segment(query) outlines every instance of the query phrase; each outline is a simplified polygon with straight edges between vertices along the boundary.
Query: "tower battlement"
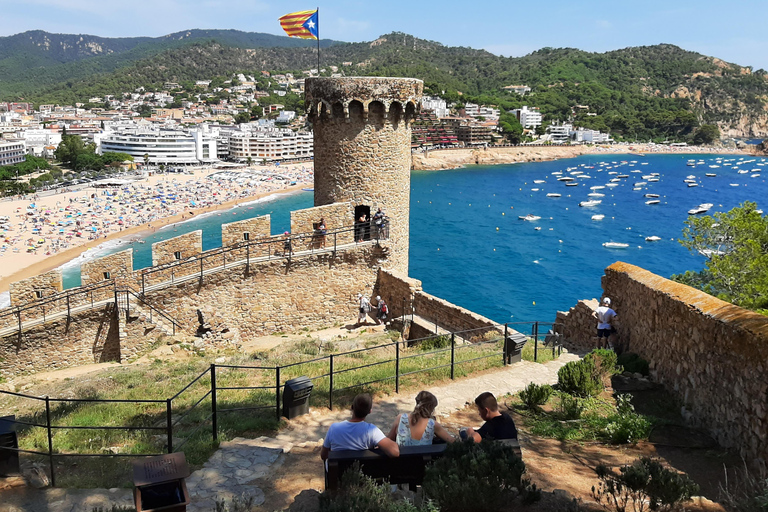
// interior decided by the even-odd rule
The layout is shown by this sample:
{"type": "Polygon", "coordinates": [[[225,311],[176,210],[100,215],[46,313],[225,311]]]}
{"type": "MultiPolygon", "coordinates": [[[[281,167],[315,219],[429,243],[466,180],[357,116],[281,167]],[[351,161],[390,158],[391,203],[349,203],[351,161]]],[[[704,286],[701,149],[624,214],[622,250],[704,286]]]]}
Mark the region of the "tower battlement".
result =
{"type": "Polygon", "coordinates": [[[345,78],[306,78],[305,89],[305,101],[308,113],[313,122],[323,118],[350,122],[356,119],[365,121],[380,117],[395,123],[401,120],[411,122],[420,109],[423,86],[422,80],[406,78],[359,77],[345,78]]]}

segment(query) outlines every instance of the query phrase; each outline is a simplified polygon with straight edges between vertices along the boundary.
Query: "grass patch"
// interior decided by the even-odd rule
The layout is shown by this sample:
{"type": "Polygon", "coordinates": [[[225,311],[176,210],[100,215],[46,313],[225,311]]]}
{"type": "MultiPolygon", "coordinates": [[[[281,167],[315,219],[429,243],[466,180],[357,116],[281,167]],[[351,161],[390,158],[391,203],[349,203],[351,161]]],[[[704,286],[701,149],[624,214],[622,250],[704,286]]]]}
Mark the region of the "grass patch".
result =
{"type": "Polygon", "coordinates": [[[534,342],[531,340],[525,344],[521,352],[522,359],[531,362],[545,363],[549,361],[557,359],[557,349],[555,349],[554,356],[552,348],[548,347],[544,347],[542,343],[538,343],[538,348],[537,355],[535,352],[534,342]],[[533,358],[535,354],[537,359],[533,358]]]}

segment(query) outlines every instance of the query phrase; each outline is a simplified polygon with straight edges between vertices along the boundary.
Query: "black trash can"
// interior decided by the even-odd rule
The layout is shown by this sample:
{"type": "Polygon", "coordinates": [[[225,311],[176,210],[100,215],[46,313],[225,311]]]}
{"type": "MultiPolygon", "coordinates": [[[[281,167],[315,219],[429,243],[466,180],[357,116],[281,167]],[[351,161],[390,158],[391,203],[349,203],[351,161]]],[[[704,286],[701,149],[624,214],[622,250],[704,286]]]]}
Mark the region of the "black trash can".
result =
{"type": "Polygon", "coordinates": [[[283,393],[283,416],[290,419],[309,413],[309,400],[313,387],[312,381],[307,376],[302,376],[286,381],[283,393]]]}
{"type": "Polygon", "coordinates": [[[185,512],[190,500],[185,480],[190,473],[184,453],[179,452],[140,460],[133,463],[134,493],[134,501],[137,512],[185,512]]]}
{"type": "Polygon", "coordinates": [[[15,415],[0,417],[0,476],[5,476],[20,475],[20,470],[19,455],[17,434],[15,430],[15,415]]]}
{"type": "Polygon", "coordinates": [[[514,331],[510,331],[507,336],[505,342],[505,364],[513,364],[522,360],[522,356],[521,352],[527,341],[527,337],[521,333],[514,331]]]}

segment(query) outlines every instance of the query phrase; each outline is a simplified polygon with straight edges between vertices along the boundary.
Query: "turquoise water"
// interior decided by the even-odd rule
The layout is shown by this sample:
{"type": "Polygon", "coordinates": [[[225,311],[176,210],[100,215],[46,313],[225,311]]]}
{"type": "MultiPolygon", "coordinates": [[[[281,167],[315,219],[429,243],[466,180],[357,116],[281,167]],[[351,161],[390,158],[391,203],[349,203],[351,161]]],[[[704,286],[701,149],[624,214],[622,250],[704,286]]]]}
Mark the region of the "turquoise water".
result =
{"type": "MultiPolygon", "coordinates": [[[[714,155],[593,155],[573,159],[536,163],[472,167],[448,171],[412,173],[410,276],[422,280],[425,290],[498,321],[553,321],[556,310],[566,310],[580,299],[601,296],[600,281],[604,268],[618,260],[632,263],[664,276],[702,267],[704,258],[690,253],[677,243],[688,211],[701,203],[715,203],[710,212],[725,211],[748,199],[763,207],[768,187],[763,176],[751,177],[753,169],[762,170],[765,160],[733,156],[722,157],[733,161],[716,163],[714,155]],[[578,186],[568,187],[556,178],[570,176],[573,171],[582,171],[591,178],[574,178],[578,186]],[[578,207],[590,192],[606,194],[595,207],[578,207]],[[630,244],[626,249],[607,249],[601,244],[611,241],[630,244]],[[646,205],[646,193],[659,194],[659,205],[646,205]],[[542,218],[536,222],[521,221],[517,217],[530,213],[542,218]],[[591,191],[591,186],[603,186],[617,178],[617,186],[591,191]],[[691,188],[682,180],[691,174],[699,186],[691,188]],[[649,182],[641,177],[656,172],[659,182],[649,182]],[[706,162],[691,168],[685,163],[692,158],[706,162]],[[645,236],[661,236],[658,242],[645,242],[645,236]],[[600,222],[590,218],[597,214],[606,215],[600,222]],[[546,197],[546,193],[561,193],[559,198],[546,197]],[[633,184],[646,181],[635,191],[633,184]],[[716,173],[717,177],[706,177],[704,173],[716,173]],[[741,175],[736,168],[751,171],[741,175]]],[[[288,229],[291,210],[312,207],[313,195],[307,192],[264,203],[251,205],[163,229],[147,238],[145,244],[132,244],[136,269],[151,264],[151,243],[198,229],[204,229],[204,250],[220,246],[220,224],[268,213],[272,215],[273,234],[288,229]]],[[[71,267],[65,273],[66,287],[79,284],[79,268],[71,267]]],[[[107,251],[112,252],[126,248],[124,243],[107,251]]]]}

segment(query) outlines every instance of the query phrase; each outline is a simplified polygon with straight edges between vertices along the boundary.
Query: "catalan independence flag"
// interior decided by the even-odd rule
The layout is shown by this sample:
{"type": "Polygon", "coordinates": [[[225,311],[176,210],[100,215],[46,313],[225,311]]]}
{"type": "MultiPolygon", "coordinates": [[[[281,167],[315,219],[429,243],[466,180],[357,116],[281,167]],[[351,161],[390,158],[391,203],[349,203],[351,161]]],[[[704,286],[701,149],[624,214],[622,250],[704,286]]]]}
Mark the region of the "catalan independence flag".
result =
{"type": "Polygon", "coordinates": [[[283,16],[279,18],[280,24],[289,37],[298,37],[306,39],[318,39],[318,13],[316,9],[311,11],[303,11],[291,13],[283,16]]]}

